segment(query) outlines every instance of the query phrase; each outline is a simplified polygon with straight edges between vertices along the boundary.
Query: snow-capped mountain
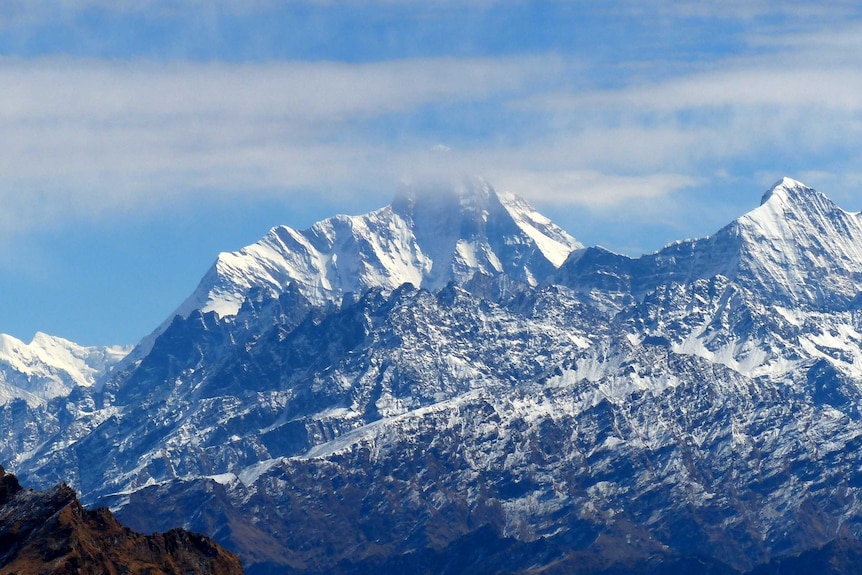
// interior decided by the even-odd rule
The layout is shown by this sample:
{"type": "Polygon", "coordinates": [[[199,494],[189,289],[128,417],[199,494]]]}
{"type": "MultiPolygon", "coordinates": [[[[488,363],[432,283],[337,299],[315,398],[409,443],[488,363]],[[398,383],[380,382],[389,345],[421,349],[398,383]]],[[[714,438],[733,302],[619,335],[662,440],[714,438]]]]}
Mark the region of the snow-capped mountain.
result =
{"type": "Polygon", "coordinates": [[[523,202],[475,181],[450,191],[404,190],[390,206],[363,216],[336,216],[300,233],[282,226],[243,251],[223,255],[177,315],[99,386],[77,387],[67,396],[39,405],[9,404],[0,409],[0,460],[37,488],[67,480],[91,503],[109,504],[124,522],[143,532],[180,526],[205,532],[241,555],[250,573],[503,572],[665,573],[688,572],[737,573],[791,563],[799,552],[830,557],[862,541],[862,355],[862,221],[818,192],[785,178],[764,195],[760,205],[708,238],[680,242],[634,259],[581,245],[523,202]],[[156,502],[170,513],[151,514],[156,502]]]}
{"type": "Polygon", "coordinates": [[[764,302],[794,307],[834,309],[848,306],[862,288],[862,215],[843,211],[824,195],[790,178],[783,178],[764,194],[760,206],[708,237],[674,243],[655,253],[632,259],[595,248],[574,252],[558,271],[557,281],[582,290],[595,288],[605,291],[620,290],[641,298],[657,286],[672,282],[684,284],[721,275],[733,281],[764,302]],[[600,275],[590,278],[587,273],[600,275]]]}
{"type": "Polygon", "coordinates": [[[483,180],[466,180],[458,188],[408,187],[401,191],[391,206],[360,216],[336,216],[317,223],[307,230],[298,231],[286,226],[275,227],[260,241],[237,252],[222,253],[194,292],[178,309],[176,314],[185,317],[193,310],[214,311],[222,317],[236,315],[250,288],[262,288],[275,296],[291,283],[314,304],[339,303],[346,293],[358,294],[375,287],[391,290],[405,283],[432,290],[439,289],[452,280],[461,285],[477,272],[492,274],[505,273],[517,280],[535,285],[553,273],[572,251],[583,246],[517,196],[497,193],[483,180]]]}
{"type": "Polygon", "coordinates": [[[706,238],[676,242],[655,253],[632,259],[594,247],[573,253],[556,273],[555,282],[608,302],[641,302],[637,307],[618,316],[631,318],[631,328],[639,337],[669,335],[675,351],[696,354],[752,376],[766,375],[778,377],[811,357],[829,357],[850,373],[858,373],[862,363],[857,312],[862,291],[862,215],[843,210],[822,194],[790,178],[783,178],[764,194],[760,206],[706,238]]]}
{"type": "Polygon", "coordinates": [[[5,403],[13,399],[22,399],[32,406],[53,398],[68,395],[72,388],[78,386],[91,387],[130,351],[129,347],[117,346],[83,347],[67,340],[42,333],[36,333],[31,342],[27,344],[9,335],[0,334],[0,403],[5,403]]]}

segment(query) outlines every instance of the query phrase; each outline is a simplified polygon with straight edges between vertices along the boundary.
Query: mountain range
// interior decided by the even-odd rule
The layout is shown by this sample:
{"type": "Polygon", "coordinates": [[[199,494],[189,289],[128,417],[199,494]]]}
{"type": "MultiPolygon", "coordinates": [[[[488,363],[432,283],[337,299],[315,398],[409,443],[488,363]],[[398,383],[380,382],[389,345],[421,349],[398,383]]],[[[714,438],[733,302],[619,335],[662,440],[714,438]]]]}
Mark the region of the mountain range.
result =
{"type": "Polygon", "coordinates": [[[107,505],[127,524],[144,533],[182,527],[207,534],[241,556],[248,573],[689,573],[789,572],[796,565],[853,565],[862,531],[862,216],[844,211],[812,188],[785,177],[764,194],[759,206],[706,238],[676,242],[653,254],[632,258],[581,244],[525,202],[474,179],[453,188],[402,189],[391,205],[363,216],[336,216],[302,231],[278,226],[253,246],[220,256],[192,295],[133,349],[87,348],[39,335],[29,347],[9,338],[1,341],[0,459],[29,484],[42,488],[65,481],[79,491],[85,504],[107,505]]]}

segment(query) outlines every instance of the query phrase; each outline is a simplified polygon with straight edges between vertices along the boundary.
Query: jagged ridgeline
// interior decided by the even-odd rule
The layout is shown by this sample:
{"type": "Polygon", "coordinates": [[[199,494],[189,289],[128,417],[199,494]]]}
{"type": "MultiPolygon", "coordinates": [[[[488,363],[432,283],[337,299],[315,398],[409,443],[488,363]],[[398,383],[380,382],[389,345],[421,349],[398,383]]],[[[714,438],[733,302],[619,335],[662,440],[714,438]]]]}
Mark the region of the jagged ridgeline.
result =
{"type": "MultiPolygon", "coordinates": [[[[452,189],[404,189],[390,206],[363,216],[336,216],[302,231],[279,226],[253,246],[221,255],[194,293],[130,354],[90,348],[50,368],[4,376],[7,401],[0,409],[0,455],[28,484],[43,488],[67,480],[87,504],[108,505],[125,523],[145,533],[180,527],[206,533],[241,556],[249,573],[739,573],[854,565],[862,535],[862,332],[862,220],[801,183],[784,178],[765,194],[759,206],[707,238],[680,242],[638,259],[583,246],[522,200],[474,180],[452,189]],[[67,368],[87,377],[65,387],[48,385],[67,368]]],[[[31,356],[48,347],[44,339],[29,345],[31,356]]]]}

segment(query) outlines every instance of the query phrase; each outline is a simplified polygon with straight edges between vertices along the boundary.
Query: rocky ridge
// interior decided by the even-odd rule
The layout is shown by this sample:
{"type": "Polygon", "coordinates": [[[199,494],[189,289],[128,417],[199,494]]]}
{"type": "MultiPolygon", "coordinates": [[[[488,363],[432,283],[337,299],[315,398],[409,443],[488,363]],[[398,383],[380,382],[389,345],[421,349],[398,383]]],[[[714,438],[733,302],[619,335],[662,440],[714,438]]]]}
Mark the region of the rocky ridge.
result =
{"type": "Polygon", "coordinates": [[[64,484],[39,492],[23,489],[14,475],[8,474],[0,466],[0,574],[45,575],[122,573],[157,575],[237,575],[243,572],[238,558],[222,549],[208,538],[177,529],[161,534],[143,536],[122,527],[107,509],[86,510],[81,506],[73,490],[64,484]]]}

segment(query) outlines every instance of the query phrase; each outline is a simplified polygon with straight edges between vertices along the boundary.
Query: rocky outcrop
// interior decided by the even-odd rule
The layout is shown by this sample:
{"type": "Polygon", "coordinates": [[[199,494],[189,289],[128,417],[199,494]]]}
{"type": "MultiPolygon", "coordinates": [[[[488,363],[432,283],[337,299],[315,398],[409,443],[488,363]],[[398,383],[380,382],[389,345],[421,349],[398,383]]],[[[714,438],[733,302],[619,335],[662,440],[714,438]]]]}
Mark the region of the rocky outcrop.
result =
{"type": "Polygon", "coordinates": [[[45,491],[24,490],[14,475],[8,474],[0,466],[0,575],[131,574],[166,575],[237,575],[243,572],[238,558],[220,547],[207,537],[177,529],[166,533],[147,536],[136,533],[122,526],[106,508],[87,510],[81,506],[74,491],[64,484],[45,491]]]}

